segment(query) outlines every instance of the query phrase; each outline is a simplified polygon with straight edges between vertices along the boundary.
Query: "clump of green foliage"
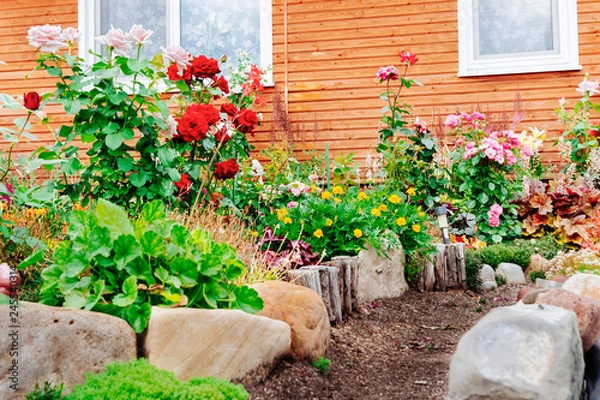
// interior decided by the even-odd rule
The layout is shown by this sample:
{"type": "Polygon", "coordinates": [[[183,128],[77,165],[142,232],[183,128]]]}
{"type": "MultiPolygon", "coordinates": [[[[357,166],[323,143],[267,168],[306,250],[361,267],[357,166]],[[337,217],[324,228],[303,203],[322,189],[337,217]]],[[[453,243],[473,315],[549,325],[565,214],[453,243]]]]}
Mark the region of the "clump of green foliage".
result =
{"type": "Polygon", "coordinates": [[[546,275],[544,271],[540,270],[535,270],[537,271],[532,271],[529,275],[530,279],[532,282],[536,282],[536,279],[540,278],[541,279],[546,279],[546,275]]]}
{"type": "Polygon", "coordinates": [[[58,385],[54,385],[48,382],[45,382],[43,387],[40,387],[37,383],[34,389],[29,393],[25,395],[25,400],[59,400],[63,399],[62,394],[63,388],[63,384],[58,385]]]}
{"type": "Polygon", "coordinates": [[[324,357],[320,357],[320,358],[316,360],[313,362],[313,366],[317,369],[320,374],[326,375],[329,371],[331,363],[331,360],[328,359],[324,357]]]}
{"type": "Polygon", "coordinates": [[[172,372],[158,369],[143,359],[139,359],[126,363],[118,363],[108,364],[105,372],[97,375],[91,374],[87,375],[85,384],[76,386],[70,395],[65,396],[65,400],[109,399],[114,400],[153,400],[157,399],[184,400],[192,399],[197,400],[247,400],[249,395],[242,385],[235,385],[227,381],[210,377],[206,378],[194,378],[189,381],[181,381],[175,378],[172,372]]]}
{"type": "Polygon", "coordinates": [[[41,289],[42,303],[102,312],[121,317],[130,323],[136,333],[142,332],[148,324],[152,305],[183,306],[205,308],[235,308],[251,313],[259,312],[264,304],[255,290],[245,286],[239,286],[232,283],[244,273],[246,267],[239,259],[234,248],[224,243],[216,243],[207,231],[199,228],[191,232],[184,226],[166,218],[165,205],[159,201],[154,201],[143,206],[139,218],[131,221],[124,209],[100,198],[95,208],[84,211],[74,211],[69,218],[68,239],[57,244],[53,256],[53,264],[41,272],[44,282],[41,289]]]}
{"type": "Polygon", "coordinates": [[[468,289],[476,292],[481,284],[479,277],[479,272],[481,268],[484,263],[480,255],[477,251],[468,248],[465,254],[466,272],[466,276],[465,283],[468,289]]]}
{"type": "Polygon", "coordinates": [[[495,269],[503,262],[516,264],[524,268],[528,267],[532,255],[536,254],[540,254],[547,259],[552,259],[557,254],[559,250],[565,250],[564,246],[560,245],[550,236],[546,236],[536,241],[524,240],[518,240],[508,243],[493,244],[480,248],[475,251],[481,258],[483,263],[489,265],[495,269]]]}
{"type": "Polygon", "coordinates": [[[496,282],[498,286],[498,287],[502,286],[506,284],[506,278],[504,276],[496,274],[495,277],[496,282]]]}

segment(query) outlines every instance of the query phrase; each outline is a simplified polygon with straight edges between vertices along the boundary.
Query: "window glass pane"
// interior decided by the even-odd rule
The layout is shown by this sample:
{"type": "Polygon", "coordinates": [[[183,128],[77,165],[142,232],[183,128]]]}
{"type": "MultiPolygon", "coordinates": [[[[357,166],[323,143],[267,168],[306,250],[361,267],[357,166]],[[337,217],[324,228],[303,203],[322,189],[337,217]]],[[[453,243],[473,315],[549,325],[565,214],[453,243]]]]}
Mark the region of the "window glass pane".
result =
{"type": "MultiPolygon", "coordinates": [[[[129,32],[132,25],[139,24],[148,29],[154,32],[150,39],[152,43],[148,45],[144,45],[142,49],[142,57],[151,58],[160,51],[160,46],[166,46],[166,5],[165,0],[128,0],[125,2],[121,0],[101,0],[101,6],[100,27],[101,31],[96,33],[98,35],[103,35],[112,27],[122,29],[125,33],[129,32]]],[[[135,58],[135,50],[132,48],[129,55],[135,58]]]]}
{"type": "Polygon", "coordinates": [[[201,54],[219,59],[226,54],[230,63],[235,64],[237,51],[242,50],[250,54],[252,62],[260,65],[260,0],[181,0],[181,32],[180,41],[183,48],[194,56],[201,54]]]}
{"type": "Polygon", "coordinates": [[[557,50],[554,45],[552,0],[478,0],[478,30],[474,33],[479,36],[479,56],[518,53],[549,51],[557,50]]]}

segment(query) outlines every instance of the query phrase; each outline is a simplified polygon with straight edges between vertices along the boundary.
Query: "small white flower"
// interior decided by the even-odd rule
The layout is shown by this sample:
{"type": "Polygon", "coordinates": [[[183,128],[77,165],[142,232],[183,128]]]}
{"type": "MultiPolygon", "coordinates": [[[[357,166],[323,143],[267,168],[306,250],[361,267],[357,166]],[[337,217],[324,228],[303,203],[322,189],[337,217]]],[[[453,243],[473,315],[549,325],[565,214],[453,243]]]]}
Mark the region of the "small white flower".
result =
{"type": "Polygon", "coordinates": [[[261,164],[259,160],[253,159],[252,162],[252,166],[253,174],[256,176],[260,176],[264,175],[264,169],[261,164]]]}
{"type": "Polygon", "coordinates": [[[598,82],[596,82],[588,81],[587,76],[587,74],[583,81],[579,84],[577,89],[576,90],[584,96],[589,95],[587,96],[591,96],[600,91],[597,90],[600,85],[598,82]]]}
{"type": "Polygon", "coordinates": [[[565,98],[566,97],[562,97],[559,101],[560,106],[563,107],[564,107],[564,106],[567,102],[565,98]]]}

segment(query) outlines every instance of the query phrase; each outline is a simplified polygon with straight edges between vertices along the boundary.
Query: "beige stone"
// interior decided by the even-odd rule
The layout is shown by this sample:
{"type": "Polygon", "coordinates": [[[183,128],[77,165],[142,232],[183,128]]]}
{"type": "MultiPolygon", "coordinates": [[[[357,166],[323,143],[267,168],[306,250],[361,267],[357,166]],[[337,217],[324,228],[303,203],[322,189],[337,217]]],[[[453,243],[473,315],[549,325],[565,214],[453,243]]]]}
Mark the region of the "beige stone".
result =
{"type": "Polygon", "coordinates": [[[399,297],[409,289],[404,276],[404,270],[405,256],[402,249],[387,250],[388,259],[383,256],[379,256],[374,249],[370,248],[361,250],[358,256],[359,260],[359,268],[357,286],[357,298],[360,303],[369,303],[380,298],[390,298],[399,297]]]}
{"type": "Polygon", "coordinates": [[[264,308],[259,315],[286,322],[291,328],[291,352],[293,357],[299,359],[307,358],[314,360],[324,356],[329,345],[330,335],[330,321],[322,298],[314,291],[304,287],[281,281],[269,281],[252,285],[264,302],[264,308]]]}
{"type": "Polygon", "coordinates": [[[549,268],[549,263],[544,257],[539,254],[533,254],[530,259],[530,263],[524,272],[525,276],[529,277],[530,273],[534,271],[539,271],[548,272],[549,268]]]}
{"type": "Polygon", "coordinates": [[[591,274],[577,274],[572,276],[567,280],[563,284],[562,288],[578,295],[588,297],[596,301],[600,301],[600,276],[595,275],[591,274]]]}
{"type": "Polygon", "coordinates": [[[588,350],[594,343],[600,331],[600,310],[597,303],[588,298],[579,296],[566,290],[558,289],[551,289],[544,293],[540,293],[535,301],[536,304],[552,305],[566,309],[574,312],[578,321],[578,327],[582,342],[584,352],[588,350]]]}
{"type": "Polygon", "coordinates": [[[172,309],[153,307],[151,316],[144,342],[145,355],[149,362],[159,368],[172,371],[178,379],[187,380],[193,377],[212,376],[251,385],[263,380],[278,360],[290,352],[291,332],[289,325],[284,322],[265,317],[252,315],[239,310],[213,310],[182,308],[172,309]]]}
{"type": "Polygon", "coordinates": [[[64,383],[67,389],[84,382],[86,372],[97,373],[103,371],[107,363],[117,361],[128,361],[136,358],[137,354],[136,335],[127,322],[119,318],[100,313],[41,305],[32,303],[19,303],[18,315],[12,314],[9,306],[4,305],[0,306],[0,324],[3,328],[3,332],[0,336],[0,381],[0,399],[22,399],[24,394],[32,390],[37,382],[42,386],[47,381],[57,384],[64,383]],[[18,371],[18,390],[14,391],[8,386],[12,372],[8,369],[15,360],[17,361],[18,371]],[[17,347],[12,355],[10,349],[13,344],[17,347]]]}

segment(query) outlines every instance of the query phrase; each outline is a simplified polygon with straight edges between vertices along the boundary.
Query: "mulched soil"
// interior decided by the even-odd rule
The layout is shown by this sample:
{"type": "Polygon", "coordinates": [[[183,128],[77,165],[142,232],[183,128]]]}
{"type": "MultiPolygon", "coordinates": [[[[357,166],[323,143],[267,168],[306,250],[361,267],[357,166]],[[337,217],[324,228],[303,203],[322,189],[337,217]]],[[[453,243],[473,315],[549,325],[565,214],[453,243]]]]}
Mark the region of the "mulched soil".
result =
{"type": "Polygon", "coordinates": [[[353,399],[357,400],[378,399],[444,399],[448,389],[448,372],[451,358],[462,335],[493,307],[514,304],[519,288],[503,286],[497,290],[482,295],[461,291],[422,293],[411,291],[398,298],[377,301],[331,330],[331,344],[325,356],[332,361],[328,374],[321,374],[307,361],[281,362],[263,384],[249,389],[252,400],[282,399],[298,400],[303,399],[353,399]]]}

